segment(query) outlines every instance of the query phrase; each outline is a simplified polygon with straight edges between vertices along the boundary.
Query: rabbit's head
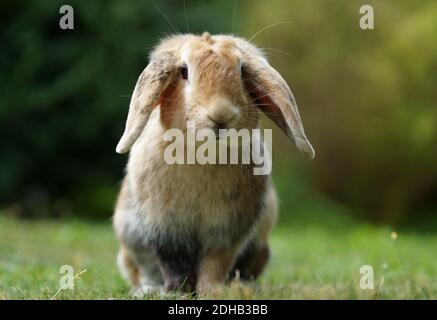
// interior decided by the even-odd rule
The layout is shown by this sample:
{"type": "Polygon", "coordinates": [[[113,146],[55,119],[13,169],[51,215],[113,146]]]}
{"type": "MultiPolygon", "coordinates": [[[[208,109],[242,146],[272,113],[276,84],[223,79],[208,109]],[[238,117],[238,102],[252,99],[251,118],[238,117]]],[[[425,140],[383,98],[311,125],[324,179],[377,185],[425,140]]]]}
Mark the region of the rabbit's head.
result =
{"type": "Polygon", "coordinates": [[[152,52],[149,63],[138,79],[131,100],[125,132],[117,147],[117,153],[126,153],[142,132],[153,109],[159,106],[162,124],[168,128],[186,129],[187,121],[193,121],[198,129],[209,128],[214,130],[232,128],[255,128],[258,124],[258,110],[265,112],[284,132],[296,145],[303,154],[312,159],[314,155],[314,150],[305,135],[295,100],[286,82],[277,71],[270,66],[260,50],[248,42],[240,38],[222,35],[212,36],[205,32],[202,36],[180,35],[167,38],[152,52]]]}

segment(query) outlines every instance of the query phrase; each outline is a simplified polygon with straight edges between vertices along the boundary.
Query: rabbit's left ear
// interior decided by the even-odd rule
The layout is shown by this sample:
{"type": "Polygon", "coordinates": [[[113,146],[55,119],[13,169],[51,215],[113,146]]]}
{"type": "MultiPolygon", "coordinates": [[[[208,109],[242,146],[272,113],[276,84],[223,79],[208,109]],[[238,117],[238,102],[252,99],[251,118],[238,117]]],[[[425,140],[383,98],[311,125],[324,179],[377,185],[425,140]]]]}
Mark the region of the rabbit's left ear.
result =
{"type": "Polygon", "coordinates": [[[157,104],[162,93],[170,83],[175,69],[175,58],[173,52],[159,52],[159,54],[152,55],[151,59],[148,65],[140,75],[131,98],[125,131],[116,148],[116,152],[121,154],[128,152],[143,130],[153,109],[157,104]]]}
{"type": "Polygon", "coordinates": [[[261,110],[265,112],[267,116],[273,120],[295,144],[297,147],[307,158],[312,159],[315,157],[315,152],[312,146],[306,137],[294,96],[287,84],[280,74],[272,67],[269,64],[265,58],[255,53],[251,54],[243,51],[243,76],[245,84],[249,94],[261,110]]]}

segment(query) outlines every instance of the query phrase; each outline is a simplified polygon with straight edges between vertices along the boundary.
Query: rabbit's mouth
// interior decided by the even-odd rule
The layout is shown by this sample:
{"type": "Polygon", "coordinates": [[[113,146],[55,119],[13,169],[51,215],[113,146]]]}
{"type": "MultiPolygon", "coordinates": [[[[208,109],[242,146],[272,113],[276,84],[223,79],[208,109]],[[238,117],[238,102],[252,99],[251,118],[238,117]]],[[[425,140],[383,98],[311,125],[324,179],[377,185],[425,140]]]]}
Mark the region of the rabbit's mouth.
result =
{"type": "Polygon", "coordinates": [[[229,135],[229,128],[225,126],[224,127],[216,128],[218,127],[212,128],[211,129],[215,135],[215,140],[218,141],[225,141],[228,139],[229,135]]]}

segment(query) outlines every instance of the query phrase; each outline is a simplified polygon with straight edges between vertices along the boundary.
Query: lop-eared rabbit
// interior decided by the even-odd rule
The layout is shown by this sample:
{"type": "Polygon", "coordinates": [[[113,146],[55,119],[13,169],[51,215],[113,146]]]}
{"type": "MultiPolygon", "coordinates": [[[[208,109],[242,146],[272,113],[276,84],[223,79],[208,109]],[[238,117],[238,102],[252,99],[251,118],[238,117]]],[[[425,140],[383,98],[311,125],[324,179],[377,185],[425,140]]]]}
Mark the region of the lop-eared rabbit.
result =
{"type": "Polygon", "coordinates": [[[312,159],[315,152],[305,135],[295,100],[287,84],[278,72],[269,65],[261,50],[242,38],[204,33],[203,35],[174,35],[163,40],[151,53],[149,64],[140,75],[131,98],[125,131],[115,150],[119,153],[131,152],[116,206],[113,222],[120,245],[118,263],[122,273],[134,288],[141,289],[143,293],[159,290],[163,292],[193,292],[207,290],[226,281],[230,276],[238,273],[241,279],[254,279],[262,272],[269,258],[268,235],[277,218],[277,197],[269,175],[253,175],[254,164],[168,164],[164,159],[164,150],[171,143],[163,138],[168,129],[176,128],[186,133],[187,121],[193,121],[197,128],[217,128],[252,129],[259,128],[259,109],[275,122],[305,156],[312,159]]]}

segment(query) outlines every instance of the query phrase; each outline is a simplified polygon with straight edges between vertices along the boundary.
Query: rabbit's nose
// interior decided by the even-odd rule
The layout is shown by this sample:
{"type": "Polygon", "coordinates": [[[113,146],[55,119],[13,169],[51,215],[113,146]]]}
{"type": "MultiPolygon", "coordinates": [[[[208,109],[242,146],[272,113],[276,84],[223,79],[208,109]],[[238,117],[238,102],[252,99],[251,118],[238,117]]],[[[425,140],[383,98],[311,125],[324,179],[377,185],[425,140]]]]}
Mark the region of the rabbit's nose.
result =
{"type": "Polygon", "coordinates": [[[216,128],[219,129],[226,129],[227,127],[228,126],[224,123],[216,123],[216,128]]]}
{"type": "Polygon", "coordinates": [[[209,120],[211,120],[213,123],[214,128],[217,129],[224,129],[226,128],[226,124],[222,119],[218,120],[215,119],[210,116],[208,116],[209,120]]]}
{"type": "Polygon", "coordinates": [[[209,120],[210,120],[213,122],[215,130],[216,129],[224,129],[228,128],[228,124],[235,118],[235,115],[229,118],[221,117],[214,117],[214,118],[209,115],[208,116],[209,120]]]}

